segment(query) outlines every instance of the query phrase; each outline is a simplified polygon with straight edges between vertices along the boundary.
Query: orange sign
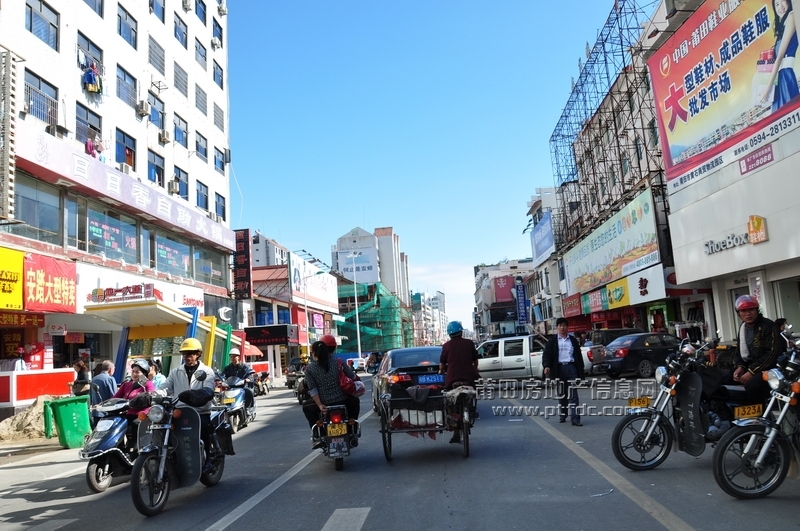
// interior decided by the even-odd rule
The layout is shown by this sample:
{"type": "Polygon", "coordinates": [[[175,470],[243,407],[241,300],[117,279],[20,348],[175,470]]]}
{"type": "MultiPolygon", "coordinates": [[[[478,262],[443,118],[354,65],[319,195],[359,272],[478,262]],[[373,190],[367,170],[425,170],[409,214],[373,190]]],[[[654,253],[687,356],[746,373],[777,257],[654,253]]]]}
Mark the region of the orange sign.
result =
{"type": "Polygon", "coordinates": [[[748,237],[751,244],[756,244],[768,241],[766,219],[760,216],[755,215],[751,215],[747,224],[748,237]]]}

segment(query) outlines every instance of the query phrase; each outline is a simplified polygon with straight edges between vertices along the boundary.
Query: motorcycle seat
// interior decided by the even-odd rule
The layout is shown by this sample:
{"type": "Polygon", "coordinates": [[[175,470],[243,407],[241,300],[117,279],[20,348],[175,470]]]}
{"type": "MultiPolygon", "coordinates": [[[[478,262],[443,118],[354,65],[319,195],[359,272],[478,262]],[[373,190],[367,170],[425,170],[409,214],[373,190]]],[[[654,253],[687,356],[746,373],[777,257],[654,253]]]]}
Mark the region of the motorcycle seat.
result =
{"type": "Polygon", "coordinates": [[[750,400],[749,395],[744,386],[740,385],[722,385],[721,387],[726,393],[730,400],[744,404],[748,404],[750,400]]]}

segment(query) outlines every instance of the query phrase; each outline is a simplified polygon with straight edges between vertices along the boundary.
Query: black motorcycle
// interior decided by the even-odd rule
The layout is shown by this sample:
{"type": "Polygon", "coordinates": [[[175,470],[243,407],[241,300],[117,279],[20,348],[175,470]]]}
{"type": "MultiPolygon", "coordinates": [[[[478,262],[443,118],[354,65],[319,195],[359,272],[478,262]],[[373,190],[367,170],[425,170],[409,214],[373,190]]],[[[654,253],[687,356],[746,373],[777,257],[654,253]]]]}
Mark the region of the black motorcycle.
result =
{"type": "Polygon", "coordinates": [[[698,349],[684,340],[678,352],[667,357],[667,365],[656,369],[655,378],[660,390],[651,406],[648,397],[630,399],[628,414],[622,418],[613,431],[611,445],[615,457],[625,467],[637,471],[654,469],[666,460],[672,448],[673,440],[677,440],[677,449],[693,456],[702,455],[708,443],[715,444],[730,429],[735,418],[760,415],[764,404],[750,404],[748,395],[743,386],[735,385],[719,385],[722,375],[717,368],[708,366],[704,353],[716,346],[718,339],[708,342],[698,349]]]}
{"type": "Polygon", "coordinates": [[[320,414],[320,418],[312,428],[315,439],[321,441],[321,445],[324,455],[334,460],[335,470],[339,471],[343,469],[343,459],[350,456],[350,449],[357,446],[360,435],[360,427],[357,421],[348,419],[347,411],[345,405],[335,405],[326,407],[326,412],[320,414]]]}

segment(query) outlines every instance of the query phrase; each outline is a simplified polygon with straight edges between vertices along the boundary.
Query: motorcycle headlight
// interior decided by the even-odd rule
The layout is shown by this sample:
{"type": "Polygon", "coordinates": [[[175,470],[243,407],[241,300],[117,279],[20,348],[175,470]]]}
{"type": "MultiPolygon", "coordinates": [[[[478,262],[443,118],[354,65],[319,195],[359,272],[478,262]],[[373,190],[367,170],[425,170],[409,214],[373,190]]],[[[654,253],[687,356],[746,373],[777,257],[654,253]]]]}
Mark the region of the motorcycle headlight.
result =
{"type": "Polygon", "coordinates": [[[163,406],[157,405],[153,405],[150,409],[147,415],[149,419],[152,423],[159,423],[163,420],[165,413],[163,406]]]}
{"type": "Polygon", "coordinates": [[[770,387],[774,390],[778,390],[783,380],[783,375],[779,369],[774,368],[768,371],[766,380],[770,387]]]}
{"type": "Polygon", "coordinates": [[[658,384],[662,384],[662,382],[666,381],[667,375],[668,375],[666,367],[660,366],[656,368],[655,373],[655,379],[658,384]]]}

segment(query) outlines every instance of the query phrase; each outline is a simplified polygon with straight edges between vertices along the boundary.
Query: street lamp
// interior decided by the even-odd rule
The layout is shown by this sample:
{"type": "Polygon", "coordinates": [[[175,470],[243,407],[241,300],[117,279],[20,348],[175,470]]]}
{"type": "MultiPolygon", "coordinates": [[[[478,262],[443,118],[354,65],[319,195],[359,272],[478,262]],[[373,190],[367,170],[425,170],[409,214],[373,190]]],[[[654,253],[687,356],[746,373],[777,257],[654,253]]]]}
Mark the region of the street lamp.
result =
{"type": "Polygon", "coordinates": [[[354,292],[355,312],[356,324],[357,346],[358,356],[360,360],[361,357],[360,325],[359,316],[357,294],[357,286],[356,273],[355,258],[362,255],[362,252],[356,252],[354,251],[347,255],[347,257],[352,259],[353,269],[353,282],[354,292]]]}
{"type": "Polygon", "coordinates": [[[307,279],[311,278],[324,273],[324,271],[318,271],[311,275],[306,276],[301,279],[303,283],[304,305],[305,316],[306,324],[306,339],[307,355],[311,356],[310,355],[310,335],[309,318],[307,302],[307,279]]]}

